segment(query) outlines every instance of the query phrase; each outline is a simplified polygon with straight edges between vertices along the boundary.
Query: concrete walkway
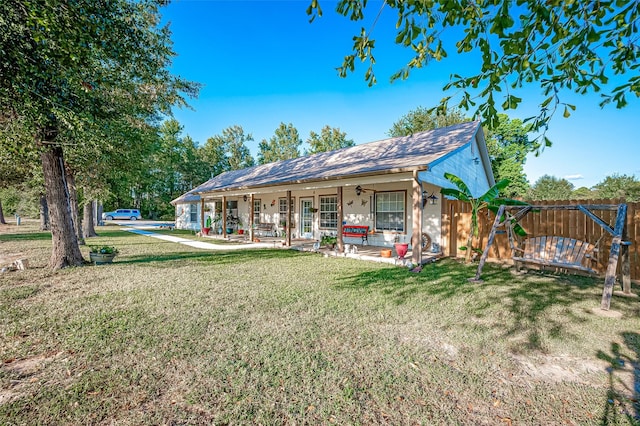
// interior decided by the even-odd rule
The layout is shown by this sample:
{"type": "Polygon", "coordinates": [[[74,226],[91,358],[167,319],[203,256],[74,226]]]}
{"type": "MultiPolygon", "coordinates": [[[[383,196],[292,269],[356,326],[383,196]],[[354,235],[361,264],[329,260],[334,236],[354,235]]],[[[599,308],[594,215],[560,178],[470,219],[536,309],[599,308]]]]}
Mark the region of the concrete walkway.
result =
{"type": "Polygon", "coordinates": [[[276,244],[272,243],[222,244],[215,244],[199,241],[192,240],[184,238],[161,234],[141,229],[138,229],[130,227],[125,227],[124,230],[137,234],[177,243],[200,249],[209,250],[219,250],[223,251],[264,248],[274,248],[276,244]]]}

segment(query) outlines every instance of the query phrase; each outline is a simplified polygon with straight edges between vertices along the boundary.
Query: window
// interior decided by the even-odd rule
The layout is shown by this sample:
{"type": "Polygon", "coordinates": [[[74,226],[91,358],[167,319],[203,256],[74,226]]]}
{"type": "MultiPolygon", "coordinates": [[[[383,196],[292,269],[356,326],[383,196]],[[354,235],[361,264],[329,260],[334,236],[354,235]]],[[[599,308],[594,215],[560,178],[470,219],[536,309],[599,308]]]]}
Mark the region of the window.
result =
{"type": "MultiPolygon", "coordinates": [[[[279,198],[279,217],[281,227],[286,221],[286,216],[287,212],[286,205],[286,198],[279,198]]],[[[292,222],[291,227],[294,228],[295,226],[294,213],[295,215],[295,197],[291,197],[291,218],[292,222]]]]}
{"type": "Polygon", "coordinates": [[[319,227],[322,229],[337,229],[338,214],[337,213],[337,196],[319,196],[320,204],[320,222],[319,227]]]}
{"type": "Polygon", "coordinates": [[[253,204],[253,223],[255,224],[259,224],[260,222],[261,203],[261,199],[254,199],[253,204]]]}
{"type": "Polygon", "coordinates": [[[387,230],[403,232],[405,231],[405,191],[399,191],[397,192],[384,192],[376,193],[376,202],[375,206],[376,210],[375,214],[376,224],[376,230],[387,230]]]}
{"type": "Polygon", "coordinates": [[[198,211],[197,204],[195,203],[193,203],[189,205],[190,207],[189,212],[190,222],[195,223],[198,221],[198,211]]]}

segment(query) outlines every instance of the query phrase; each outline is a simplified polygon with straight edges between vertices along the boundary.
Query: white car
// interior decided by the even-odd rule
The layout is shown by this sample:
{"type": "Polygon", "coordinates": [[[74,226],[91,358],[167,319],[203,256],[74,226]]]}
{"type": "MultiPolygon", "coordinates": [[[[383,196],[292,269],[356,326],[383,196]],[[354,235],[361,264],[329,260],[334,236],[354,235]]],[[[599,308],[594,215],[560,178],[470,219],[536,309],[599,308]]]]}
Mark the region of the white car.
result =
{"type": "Polygon", "coordinates": [[[142,219],[139,209],[118,209],[111,212],[106,212],[102,214],[102,220],[138,220],[142,219]]]}

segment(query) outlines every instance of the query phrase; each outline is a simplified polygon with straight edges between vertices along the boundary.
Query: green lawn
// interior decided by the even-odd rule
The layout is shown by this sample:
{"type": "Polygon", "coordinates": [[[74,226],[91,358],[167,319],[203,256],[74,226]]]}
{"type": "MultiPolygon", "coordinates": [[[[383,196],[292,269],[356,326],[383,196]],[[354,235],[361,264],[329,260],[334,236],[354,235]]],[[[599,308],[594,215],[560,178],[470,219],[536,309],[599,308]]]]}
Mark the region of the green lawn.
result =
{"type": "Polygon", "coordinates": [[[622,318],[606,318],[591,312],[600,305],[602,279],[530,274],[517,277],[511,270],[489,265],[485,268],[483,285],[466,281],[476,270],[452,260],[441,260],[417,274],[386,265],[282,250],[224,251],[209,252],[112,229],[98,229],[102,236],[90,239],[89,245],[115,244],[121,252],[112,265],[81,267],[52,272],[45,268],[51,248],[48,235],[22,227],[20,234],[0,230],[0,253],[24,252],[32,266],[27,271],[0,273],[0,424],[339,424],[590,425],[639,424],[640,414],[640,299],[613,298],[612,307],[622,318]]]}

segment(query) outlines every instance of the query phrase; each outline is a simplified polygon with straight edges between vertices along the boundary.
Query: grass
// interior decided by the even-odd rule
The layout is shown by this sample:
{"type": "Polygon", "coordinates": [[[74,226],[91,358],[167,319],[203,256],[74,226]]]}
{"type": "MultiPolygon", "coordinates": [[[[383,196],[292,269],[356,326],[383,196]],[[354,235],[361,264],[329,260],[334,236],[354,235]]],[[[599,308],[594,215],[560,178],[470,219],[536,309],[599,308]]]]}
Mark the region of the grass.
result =
{"type": "Polygon", "coordinates": [[[467,282],[476,269],[448,259],[426,266],[420,275],[387,265],[280,250],[222,251],[210,252],[107,228],[87,244],[117,246],[120,252],[112,265],[78,267],[55,272],[44,269],[50,253],[50,241],[31,228],[0,228],[0,249],[4,253],[22,252],[29,257],[30,270],[0,274],[0,419],[1,424],[369,424],[560,424],[627,425],[640,422],[640,301],[615,297],[611,307],[623,315],[618,319],[596,316],[591,309],[599,305],[603,280],[585,277],[530,274],[519,276],[504,268],[490,265],[485,269],[483,285],[467,282]]]}

